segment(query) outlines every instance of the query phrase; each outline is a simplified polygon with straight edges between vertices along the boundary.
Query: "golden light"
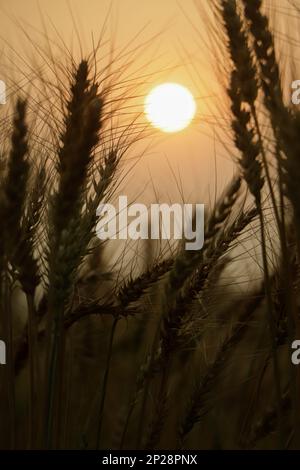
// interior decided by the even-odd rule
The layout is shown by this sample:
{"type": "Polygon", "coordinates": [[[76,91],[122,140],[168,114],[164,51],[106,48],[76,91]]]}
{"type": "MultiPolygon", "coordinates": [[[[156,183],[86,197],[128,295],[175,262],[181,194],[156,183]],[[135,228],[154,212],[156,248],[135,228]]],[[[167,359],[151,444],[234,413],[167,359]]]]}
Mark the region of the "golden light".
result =
{"type": "Polygon", "coordinates": [[[187,127],[191,122],[195,115],[196,109],[196,104],[193,96],[187,88],[175,83],[165,83],[154,88],[147,96],[145,102],[145,114],[153,126],[165,132],[177,132],[187,127]]]}

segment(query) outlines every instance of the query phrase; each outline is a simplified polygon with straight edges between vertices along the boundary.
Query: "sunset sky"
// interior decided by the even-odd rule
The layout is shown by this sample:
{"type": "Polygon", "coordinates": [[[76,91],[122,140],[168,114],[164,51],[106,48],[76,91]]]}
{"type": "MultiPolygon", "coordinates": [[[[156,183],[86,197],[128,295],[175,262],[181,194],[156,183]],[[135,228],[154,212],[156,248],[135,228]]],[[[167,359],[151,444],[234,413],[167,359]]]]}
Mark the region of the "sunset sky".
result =
{"type": "MultiPolygon", "coordinates": [[[[145,154],[132,173],[130,187],[133,192],[144,191],[145,186],[152,178],[159,197],[180,201],[181,197],[175,179],[182,186],[184,197],[206,203],[215,196],[214,182],[216,173],[218,191],[222,189],[233,173],[232,154],[217,141],[221,130],[220,123],[226,116],[211,115],[212,104],[224,99],[220,94],[220,89],[212,72],[215,64],[211,63],[205,42],[206,27],[199,12],[206,2],[190,0],[87,0],[71,0],[67,2],[59,0],[0,0],[1,13],[0,26],[2,41],[1,71],[4,75],[12,73],[4,69],[7,58],[14,56],[13,49],[22,57],[33,57],[28,41],[24,41],[24,32],[29,35],[31,41],[40,44],[44,42],[43,32],[47,32],[50,38],[61,38],[67,46],[78,45],[78,35],[83,51],[91,52],[92,36],[97,39],[101,33],[104,21],[108,17],[105,38],[113,38],[115,51],[126,47],[130,50],[139,45],[144,44],[132,69],[138,70],[137,76],[143,73],[149,74],[143,90],[146,95],[154,86],[166,82],[176,82],[188,88],[197,101],[197,112],[193,123],[184,131],[173,134],[165,134],[158,130],[154,131],[152,138],[141,145],[149,145],[145,154]]],[[[144,99],[142,95],[136,103],[142,111],[144,99]]]]}

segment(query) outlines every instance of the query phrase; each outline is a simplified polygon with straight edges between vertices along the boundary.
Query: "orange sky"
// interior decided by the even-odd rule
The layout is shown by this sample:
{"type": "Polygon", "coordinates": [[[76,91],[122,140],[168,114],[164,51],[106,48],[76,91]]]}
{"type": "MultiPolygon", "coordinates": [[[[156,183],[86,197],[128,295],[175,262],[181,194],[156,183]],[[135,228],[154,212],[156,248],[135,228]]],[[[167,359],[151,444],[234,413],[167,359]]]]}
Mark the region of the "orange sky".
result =
{"type": "MultiPolygon", "coordinates": [[[[180,83],[190,89],[197,101],[197,116],[190,128],[178,134],[168,135],[155,130],[151,141],[151,146],[130,176],[130,185],[126,187],[129,195],[143,192],[147,183],[151,186],[151,176],[155,184],[155,188],[161,199],[165,200],[180,201],[181,197],[175,183],[174,171],[186,199],[205,203],[214,198],[215,164],[217,168],[217,184],[220,191],[233,172],[233,166],[226,150],[212,137],[221,131],[214,117],[210,116],[209,104],[210,96],[217,98],[218,88],[209,70],[209,64],[206,55],[206,46],[194,29],[188,17],[205,36],[205,26],[202,22],[193,0],[100,0],[69,0],[68,3],[62,0],[0,0],[1,15],[0,20],[0,35],[22,56],[28,55],[28,45],[16,24],[18,20],[32,41],[43,42],[43,37],[37,32],[46,29],[48,34],[53,37],[61,36],[66,44],[78,44],[74,24],[74,20],[83,50],[91,50],[91,35],[97,38],[101,32],[104,20],[111,6],[106,36],[114,39],[116,49],[129,43],[129,48],[154,38],[138,57],[135,68],[139,68],[138,62],[146,67],[138,73],[146,72],[152,74],[144,88],[145,93],[158,83],[172,81],[180,83]]],[[[12,54],[4,43],[3,49],[5,56],[12,54]]],[[[142,108],[144,98],[140,97],[138,104],[142,108]]],[[[198,4],[202,5],[202,0],[198,4]]]]}

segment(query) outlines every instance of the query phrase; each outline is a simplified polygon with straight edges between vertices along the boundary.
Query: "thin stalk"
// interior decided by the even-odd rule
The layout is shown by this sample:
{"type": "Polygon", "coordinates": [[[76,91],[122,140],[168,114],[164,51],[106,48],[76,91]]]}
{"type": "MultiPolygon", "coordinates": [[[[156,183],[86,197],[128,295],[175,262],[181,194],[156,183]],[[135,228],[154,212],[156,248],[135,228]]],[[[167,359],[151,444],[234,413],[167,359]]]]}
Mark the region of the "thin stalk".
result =
{"type": "Polygon", "coordinates": [[[148,442],[146,445],[146,448],[151,450],[155,449],[160,440],[165,420],[166,414],[167,390],[169,375],[170,370],[172,361],[169,359],[164,365],[161,376],[159,391],[157,399],[157,405],[156,410],[150,430],[148,442]]]}
{"type": "Polygon", "coordinates": [[[136,445],[136,450],[140,450],[142,442],[143,432],[144,422],[144,418],[146,410],[148,395],[148,388],[147,386],[149,382],[149,378],[146,382],[144,389],[143,397],[142,402],[140,415],[139,419],[137,436],[136,445]]]}
{"type": "Polygon", "coordinates": [[[34,304],[34,299],[33,295],[27,294],[28,322],[28,336],[29,358],[29,425],[28,448],[33,450],[34,446],[34,441],[37,434],[36,426],[37,422],[37,416],[36,412],[37,406],[37,392],[36,388],[37,384],[37,362],[38,358],[37,351],[37,333],[36,314],[34,304]]]}
{"type": "Polygon", "coordinates": [[[71,401],[72,380],[73,364],[73,349],[72,338],[70,334],[69,343],[69,348],[68,365],[67,369],[68,373],[66,383],[66,388],[65,407],[62,442],[63,448],[68,448],[69,424],[70,419],[71,401]]]}
{"type": "Polygon", "coordinates": [[[280,238],[281,239],[283,230],[282,223],[280,219],[279,213],[273,188],[269,169],[265,150],[262,136],[258,119],[256,110],[254,104],[251,104],[251,110],[255,125],[256,131],[258,136],[259,144],[261,152],[266,177],[269,189],[275,217],[279,232],[280,238]]]}
{"type": "Polygon", "coordinates": [[[96,446],[97,450],[99,450],[101,441],[101,435],[103,420],[104,409],[107,391],[110,369],[114,337],[117,325],[119,319],[117,316],[114,320],[111,330],[109,341],[107,356],[105,370],[103,380],[102,390],[101,395],[99,415],[96,446]]]}
{"type": "Polygon", "coordinates": [[[64,380],[65,360],[65,354],[66,342],[65,335],[61,335],[60,342],[60,352],[58,364],[58,388],[57,411],[57,421],[56,434],[55,439],[56,437],[56,443],[55,448],[59,449],[61,444],[63,424],[63,415],[65,408],[64,403],[65,399],[64,394],[66,384],[64,380]]]}
{"type": "Polygon", "coordinates": [[[280,375],[277,353],[276,340],[276,330],[274,322],[272,297],[270,284],[269,281],[269,272],[267,254],[265,234],[263,215],[262,209],[260,203],[258,203],[260,223],[260,227],[262,248],[262,254],[264,270],[264,283],[267,302],[267,307],[269,327],[270,332],[271,348],[273,364],[273,369],[275,385],[275,389],[277,398],[277,414],[279,429],[279,444],[280,448],[284,448],[283,428],[282,421],[281,394],[280,375]]]}
{"type": "MultiPolygon", "coordinates": [[[[139,419],[139,423],[144,423],[144,413],[146,408],[148,395],[148,385],[150,384],[152,377],[151,371],[154,363],[155,363],[155,358],[158,348],[158,343],[161,325],[161,320],[160,320],[154,336],[152,347],[151,349],[149,367],[146,363],[146,368],[148,367],[149,373],[145,376],[143,376],[141,384],[138,384],[134,397],[129,406],[129,409],[127,414],[120,445],[120,449],[122,449],[124,445],[125,439],[127,433],[130,420],[134,410],[137,403],[140,392],[144,390],[143,398],[143,402],[139,419]]],[[[143,435],[137,435],[137,447],[138,449],[143,435]]],[[[142,431],[142,425],[139,426],[139,431],[142,431]]],[[[139,433],[142,434],[142,432],[139,433]]]]}
{"type": "Polygon", "coordinates": [[[13,327],[11,305],[11,295],[7,270],[6,269],[4,277],[4,314],[7,320],[7,327],[8,349],[8,403],[10,414],[10,446],[11,450],[15,449],[16,439],[16,417],[15,394],[15,388],[14,365],[14,359],[13,336],[13,327]]]}
{"type": "MultiPolygon", "coordinates": [[[[58,389],[58,376],[57,378],[58,365],[61,349],[61,336],[63,331],[61,327],[64,310],[62,309],[61,311],[57,311],[53,316],[53,332],[50,331],[50,343],[49,347],[50,353],[50,358],[47,393],[47,405],[45,425],[45,441],[46,449],[50,449],[52,445],[53,433],[54,418],[56,397],[56,393],[58,389]]],[[[52,316],[50,311],[50,317],[52,316]]]]}
{"type": "Polygon", "coordinates": [[[134,401],[130,403],[128,413],[127,413],[125,422],[121,438],[120,446],[120,450],[122,450],[124,446],[125,439],[128,429],[131,417],[133,413],[135,406],[135,401],[134,401]]]}

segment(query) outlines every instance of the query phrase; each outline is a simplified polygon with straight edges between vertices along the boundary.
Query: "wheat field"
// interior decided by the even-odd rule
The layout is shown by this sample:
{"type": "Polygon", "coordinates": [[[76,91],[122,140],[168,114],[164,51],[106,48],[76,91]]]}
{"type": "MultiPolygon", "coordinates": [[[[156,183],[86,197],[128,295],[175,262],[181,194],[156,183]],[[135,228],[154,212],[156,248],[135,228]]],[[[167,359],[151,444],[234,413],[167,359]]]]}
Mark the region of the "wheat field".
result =
{"type": "MultiPolygon", "coordinates": [[[[0,144],[0,262],[1,284],[0,309],[0,337],[6,345],[6,365],[0,365],[0,449],[300,449],[300,367],[292,364],[293,342],[300,339],[299,264],[300,232],[300,109],[286,98],[286,74],[269,11],[262,0],[209,0],[211,43],[222,43],[222,79],[227,110],[226,123],[234,151],[235,173],[205,216],[204,244],[201,250],[186,251],[181,244],[154,246],[150,242],[138,247],[143,260],[135,270],[123,261],[129,256],[125,245],[113,265],[107,261],[113,255],[114,245],[96,238],[97,208],[100,203],[112,201],[129,167],[132,144],[144,139],[148,132],[137,118],[124,125],[116,119],[118,112],[128,108],[137,83],[126,79],[126,69],[110,63],[104,71],[95,58],[96,47],[77,61],[69,54],[60,61],[45,55],[45,65],[62,78],[57,86],[38,72],[40,95],[33,97],[22,89],[14,90],[12,108],[7,112],[0,108],[1,139],[0,144]],[[240,272],[248,259],[255,267],[255,278],[241,292],[231,287],[240,282],[240,272]]],[[[293,44],[285,66],[298,78],[293,44]]],[[[291,4],[294,16],[300,16],[300,7],[291,4]]]]}

